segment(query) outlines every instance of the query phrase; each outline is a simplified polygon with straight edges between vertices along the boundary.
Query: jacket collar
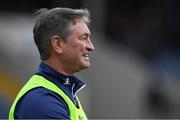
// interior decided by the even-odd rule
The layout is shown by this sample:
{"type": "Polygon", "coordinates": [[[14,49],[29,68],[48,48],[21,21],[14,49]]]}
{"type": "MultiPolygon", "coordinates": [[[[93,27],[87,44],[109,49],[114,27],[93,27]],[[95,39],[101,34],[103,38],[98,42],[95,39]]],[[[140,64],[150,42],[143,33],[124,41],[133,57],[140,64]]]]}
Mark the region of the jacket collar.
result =
{"type": "Polygon", "coordinates": [[[51,82],[55,83],[56,85],[57,81],[57,80],[64,86],[72,86],[73,88],[73,93],[75,94],[81,89],[85,86],[85,83],[77,78],[78,77],[65,75],[57,71],[50,66],[42,62],[41,62],[38,69],[35,73],[35,74],[39,74],[44,76],[51,80],[51,82]]]}

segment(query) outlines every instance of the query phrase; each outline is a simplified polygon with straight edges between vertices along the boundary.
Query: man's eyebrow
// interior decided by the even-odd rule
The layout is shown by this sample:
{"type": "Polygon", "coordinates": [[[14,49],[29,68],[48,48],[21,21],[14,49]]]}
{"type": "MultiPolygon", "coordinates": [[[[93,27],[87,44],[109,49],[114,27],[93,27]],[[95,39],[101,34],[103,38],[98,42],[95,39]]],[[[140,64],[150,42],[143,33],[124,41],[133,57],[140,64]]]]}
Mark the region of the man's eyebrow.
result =
{"type": "Polygon", "coordinates": [[[86,35],[90,36],[92,34],[90,33],[85,33],[81,35],[86,35]]]}
{"type": "Polygon", "coordinates": [[[90,37],[90,33],[85,33],[80,36],[84,37],[90,37]]]}

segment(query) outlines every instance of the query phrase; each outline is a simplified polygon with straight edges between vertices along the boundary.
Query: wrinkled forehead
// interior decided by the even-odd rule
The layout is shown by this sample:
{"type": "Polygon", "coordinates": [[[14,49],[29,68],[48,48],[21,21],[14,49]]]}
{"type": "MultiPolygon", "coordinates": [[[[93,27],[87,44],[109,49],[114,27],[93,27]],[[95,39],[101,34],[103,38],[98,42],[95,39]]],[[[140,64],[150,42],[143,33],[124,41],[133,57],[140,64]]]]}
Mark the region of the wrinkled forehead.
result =
{"type": "Polygon", "coordinates": [[[70,24],[70,28],[72,32],[78,32],[80,34],[84,34],[85,33],[90,35],[90,31],[87,23],[82,19],[76,19],[75,21],[70,24]]]}

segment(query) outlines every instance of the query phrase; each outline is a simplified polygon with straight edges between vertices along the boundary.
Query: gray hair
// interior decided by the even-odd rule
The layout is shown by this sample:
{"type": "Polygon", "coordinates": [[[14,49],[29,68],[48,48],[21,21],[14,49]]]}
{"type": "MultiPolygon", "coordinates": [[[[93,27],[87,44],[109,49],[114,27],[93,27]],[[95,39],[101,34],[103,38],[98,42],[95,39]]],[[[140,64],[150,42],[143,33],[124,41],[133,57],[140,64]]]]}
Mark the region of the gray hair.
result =
{"type": "Polygon", "coordinates": [[[61,8],[57,7],[59,8],[55,8],[48,10],[44,8],[41,9],[36,12],[36,13],[38,16],[33,30],[34,38],[35,43],[39,51],[41,60],[45,60],[49,58],[51,53],[52,46],[51,45],[51,38],[53,35],[57,35],[65,39],[71,32],[70,26],[69,25],[77,19],[81,19],[88,25],[90,22],[89,11],[86,9],[75,9],[65,8],[61,8]]]}

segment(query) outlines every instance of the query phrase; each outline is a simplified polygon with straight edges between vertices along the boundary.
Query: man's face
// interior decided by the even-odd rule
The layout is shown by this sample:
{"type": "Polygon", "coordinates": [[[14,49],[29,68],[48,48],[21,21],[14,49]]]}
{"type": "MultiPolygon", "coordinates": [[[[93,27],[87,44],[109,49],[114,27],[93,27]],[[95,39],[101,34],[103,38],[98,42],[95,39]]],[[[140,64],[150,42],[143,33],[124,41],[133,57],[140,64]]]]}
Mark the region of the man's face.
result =
{"type": "Polygon", "coordinates": [[[66,68],[70,69],[75,72],[80,71],[82,69],[84,69],[90,67],[90,63],[89,58],[90,52],[94,50],[94,47],[91,41],[90,36],[90,31],[86,24],[82,21],[77,21],[77,23],[75,25],[71,24],[71,27],[72,31],[68,37],[66,39],[66,43],[65,41],[62,47],[62,56],[64,67],[68,67],[66,68]]]}

